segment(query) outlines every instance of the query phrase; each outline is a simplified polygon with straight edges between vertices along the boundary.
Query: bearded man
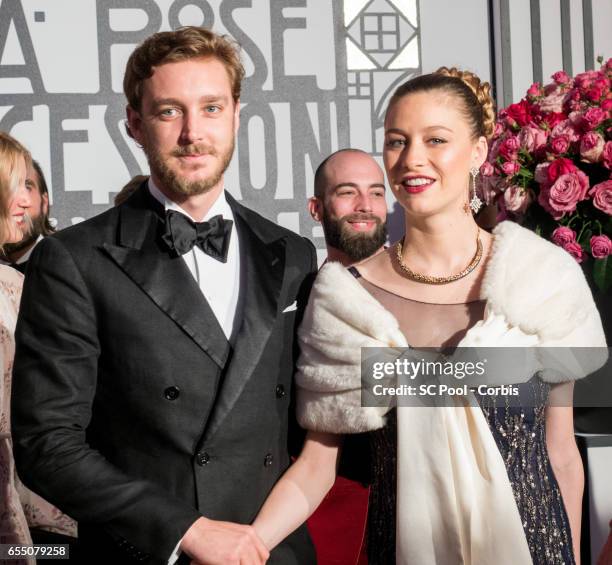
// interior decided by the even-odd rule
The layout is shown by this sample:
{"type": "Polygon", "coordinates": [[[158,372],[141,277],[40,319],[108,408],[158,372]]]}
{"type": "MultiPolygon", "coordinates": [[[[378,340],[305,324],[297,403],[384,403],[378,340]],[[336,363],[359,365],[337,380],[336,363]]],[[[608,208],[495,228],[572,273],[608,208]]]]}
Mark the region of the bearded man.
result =
{"type": "Polygon", "coordinates": [[[9,265],[23,273],[25,272],[28,260],[34,248],[42,239],[55,231],[49,220],[49,198],[47,184],[42,170],[38,162],[33,160],[27,167],[26,185],[30,192],[32,205],[28,211],[30,226],[28,234],[19,243],[5,244],[0,255],[0,263],[9,265]]]}
{"type": "Polygon", "coordinates": [[[171,563],[178,560],[203,564],[249,563],[314,564],[314,551],[305,528],[300,528],[270,554],[249,524],[289,463],[288,447],[295,354],[295,327],[306,298],[309,277],[317,269],[313,245],[237,203],[224,189],[223,176],[231,158],[239,122],[240,83],[244,73],[236,47],[227,39],[202,28],[188,27],[153,35],[135,50],[128,62],[124,80],[129,134],[144,148],[152,175],[125,202],[98,216],[43,240],[34,252],[22,299],[14,380],[13,429],[18,470],[24,482],[78,521],[82,563],[171,563]]]}
{"type": "Polygon", "coordinates": [[[381,168],[369,154],[361,150],[348,148],[337,151],[326,158],[316,170],[314,180],[314,195],[308,202],[310,214],[317,221],[322,223],[327,251],[327,261],[337,261],[348,267],[380,251],[384,246],[387,236],[386,227],[387,207],[385,199],[384,175],[381,168]]]}
{"type": "MultiPolygon", "coordinates": [[[[381,168],[369,154],[361,150],[349,148],[337,151],[326,158],[316,170],[314,180],[314,194],[308,204],[312,218],[322,223],[327,251],[326,261],[337,261],[348,267],[382,250],[387,238],[386,226],[387,210],[385,195],[384,175],[381,168]]],[[[332,489],[308,521],[308,527],[316,547],[318,563],[324,565],[339,563],[353,564],[367,562],[367,554],[363,545],[367,516],[369,489],[366,485],[370,482],[364,462],[369,456],[369,438],[362,434],[353,434],[345,437],[340,463],[339,473],[332,489]]]]}

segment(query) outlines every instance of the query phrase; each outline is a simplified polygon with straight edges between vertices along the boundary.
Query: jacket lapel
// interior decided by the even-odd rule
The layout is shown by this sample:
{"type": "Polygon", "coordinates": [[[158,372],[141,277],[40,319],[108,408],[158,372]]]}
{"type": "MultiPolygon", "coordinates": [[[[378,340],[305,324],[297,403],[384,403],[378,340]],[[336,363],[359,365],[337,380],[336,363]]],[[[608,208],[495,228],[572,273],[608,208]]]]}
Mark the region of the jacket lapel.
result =
{"type": "Polygon", "coordinates": [[[211,308],[182,258],[170,256],[159,236],[159,229],[163,224],[161,207],[150,194],[145,183],[120,209],[118,245],[105,244],[104,249],[114,261],[153,301],[164,312],[223,370],[230,351],[230,345],[211,308]]]}
{"type": "Polygon", "coordinates": [[[242,320],[231,359],[222,383],[215,407],[204,437],[204,441],[213,436],[237,400],[257,365],[271,334],[277,315],[279,298],[283,282],[285,267],[285,242],[282,232],[277,232],[277,238],[259,229],[261,225],[260,218],[239,204],[228,194],[227,198],[233,211],[240,243],[241,267],[241,289],[244,293],[242,304],[242,320]]]}

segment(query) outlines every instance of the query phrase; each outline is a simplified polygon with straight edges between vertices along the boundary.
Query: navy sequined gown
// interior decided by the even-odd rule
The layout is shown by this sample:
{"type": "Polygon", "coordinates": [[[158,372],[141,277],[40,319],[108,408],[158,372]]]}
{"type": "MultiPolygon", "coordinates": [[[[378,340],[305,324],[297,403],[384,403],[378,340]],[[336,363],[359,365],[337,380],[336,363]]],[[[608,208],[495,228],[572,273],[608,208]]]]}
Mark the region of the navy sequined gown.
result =
{"type": "MultiPolygon", "coordinates": [[[[569,523],[558,486],[547,453],[545,431],[545,411],[550,385],[535,379],[519,385],[519,399],[513,396],[512,405],[502,397],[476,395],[504,461],[534,565],[574,565],[574,561],[569,523]]],[[[451,347],[457,345],[470,327],[484,317],[484,301],[479,301],[462,304],[432,304],[415,301],[393,294],[361,278],[356,268],[351,270],[363,287],[396,317],[407,340],[414,347],[451,347]]],[[[370,442],[372,483],[368,516],[367,545],[368,561],[370,565],[395,565],[395,497],[397,442],[396,416],[394,410],[389,413],[386,428],[369,433],[370,442]]]]}

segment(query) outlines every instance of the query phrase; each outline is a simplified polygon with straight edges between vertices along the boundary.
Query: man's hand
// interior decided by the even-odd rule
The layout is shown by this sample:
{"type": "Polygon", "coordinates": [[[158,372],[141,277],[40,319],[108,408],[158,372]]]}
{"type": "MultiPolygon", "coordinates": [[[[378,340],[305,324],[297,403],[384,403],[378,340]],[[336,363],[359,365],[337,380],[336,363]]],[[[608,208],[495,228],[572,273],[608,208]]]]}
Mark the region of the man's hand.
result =
{"type": "Polygon", "coordinates": [[[181,550],[189,556],[197,565],[263,565],[269,557],[269,552],[251,526],[212,520],[202,517],[192,524],[185,534],[180,545],[181,550]]]}

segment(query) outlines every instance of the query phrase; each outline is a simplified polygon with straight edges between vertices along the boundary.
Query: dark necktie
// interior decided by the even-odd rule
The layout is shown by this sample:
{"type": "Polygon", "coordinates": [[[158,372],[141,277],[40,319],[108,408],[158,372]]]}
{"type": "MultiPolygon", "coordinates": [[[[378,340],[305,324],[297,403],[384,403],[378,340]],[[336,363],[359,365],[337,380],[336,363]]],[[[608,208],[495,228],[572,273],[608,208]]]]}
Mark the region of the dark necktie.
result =
{"type": "Polygon", "coordinates": [[[179,256],[188,253],[196,244],[204,253],[221,262],[226,263],[233,221],[223,219],[222,215],[216,215],[208,221],[196,223],[183,214],[172,210],[166,210],[166,218],[165,231],[161,239],[179,256]]]}

